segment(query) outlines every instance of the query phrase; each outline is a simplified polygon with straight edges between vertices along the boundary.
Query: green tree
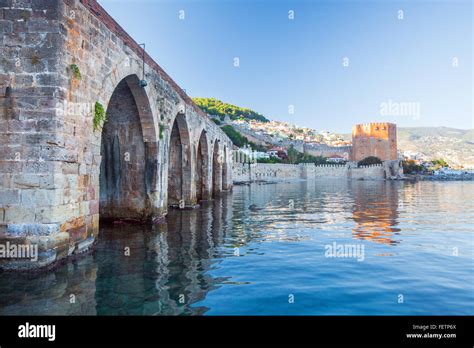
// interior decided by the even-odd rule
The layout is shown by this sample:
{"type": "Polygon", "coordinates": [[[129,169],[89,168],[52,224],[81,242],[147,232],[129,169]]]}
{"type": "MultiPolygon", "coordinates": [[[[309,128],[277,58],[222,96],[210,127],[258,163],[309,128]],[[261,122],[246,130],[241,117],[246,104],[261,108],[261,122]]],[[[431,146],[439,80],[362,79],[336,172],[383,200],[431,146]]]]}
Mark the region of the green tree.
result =
{"type": "Polygon", "coordinates": [[[439,169],[441,167],[449,167],[449,164],[443,159],[436,159],[432,161],[433,165],[439,169]]]}
{"type": "Polygon", "coordinates": [[[221,128],[231,140],[234,145],[238,147],[243,147],[247,144],[249,144],[249,142],[247,138],[243,136],[231,126],[229,125],[225,125],[227,126],[221,127],[221,128]]]}
{"type": "Polygon", "coordinates": [[[272,158],[265,158],[257,159],[257,162],[260,163],[275,164],[279,163],[283,163],[283,160],[279,159],[281,158],[274,157],[270,157],[272,158]]]}
{"type": "Polygon", "coordinates": [[[298,163],[299,155],[300,153],[295,149],[293,145],[290,145],[290,146],[287,151],[287,155],[288,157],[287,159],[288,163],[293,164],[294,164],[298,163]]]}
{"type": "Polygon", "coordinates": [[[406,160],[402,161],[403,170],[405,174],[413,174],[420,173],[424,171],[424,167],[420,165],[416,164],[417,163],[413,160],[406,160]]]}
{"type": "Polygon", "coordinates": [[[196,104],[199,107],[208,114],[213,115],[219,116],[222,121],[227,114],[232,120],[242,119],[247,120],[257,120],[263,122],[269,122],[269,120],[262,115],[248,108],[244,108],[240,107],[227,103],[226,103],[214,98],[193,98],[193,100],[196,104]]]}
{"type": "Polygon", "coordinates": [[[369,156],[358,162],[358,166],[369,165],[382,164],[382,161],[377,157],[373,156],[369,156]]]}

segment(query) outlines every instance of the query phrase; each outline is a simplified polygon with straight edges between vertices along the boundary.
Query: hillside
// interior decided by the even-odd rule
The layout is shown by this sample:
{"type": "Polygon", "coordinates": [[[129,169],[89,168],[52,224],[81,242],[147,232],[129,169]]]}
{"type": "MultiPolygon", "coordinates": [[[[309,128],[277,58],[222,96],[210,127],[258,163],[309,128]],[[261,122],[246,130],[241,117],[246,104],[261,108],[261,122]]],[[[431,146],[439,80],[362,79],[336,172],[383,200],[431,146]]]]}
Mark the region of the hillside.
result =
{"type": "MultiPolygon", "coordinates": [[[[414,127],[408,128],[398,127],[397,132],[398,148],[402,153],[409,152],[419,155],[431,160],[436,159],[444,159],[451,165],[455,166],[474,167],[474,129],[466,130],[444,127],[414,127]]],[[[324,137],[316,131],[304,128],[296,128],[290,124],[273,122],[253,110],[226,103],[214,98],[193,98],[194,102],[205,112],[211,115],[219,116],[222,121],[227,114],[233,120],[242,120],[246,121],[255,120],[263,124],[254,123],[251,129],[247,127],[238,127],[238,121],[233,123],[233,127],[224,130],[230,135],[237,146],[242,146],[243,143],[257,143],[258,141],[252,138],[252,134],[256,137],[262,137],[266,134],[272,137],[277,136],[289,137],[295,139],[304,133],[306,142],[316,141],[312,138],[324,137]]],[[[351,141],[351,134],[338,135],[332,134],[323,136],[329,139],[323,139],[329,145],[333,144],[330,142],[351,141]]],[[[322,139],[317,139],[319,143],[322,139]]]]}
{"type": "Polygon", "coordinates": [[[262,115],[248,108],[244,108],[240,107],[227,103],[226,103],[214,98],[192,98],[195,103],[205,112],[210,115],[218,116],[223,120],[227,114],[232,120],[240,119],[251,120],[257,120],[261,122],[269,122],[269,120],[262,115]]]}
{"type": "Polygon", "coordinates": [[[415,128],[398,128],[397,133],[398,147],[403,151],[410,151],[423,153],[430,158],[442,158],[452,165],[474,166],[474,130],[464,130],[445,127],[419,127],[415,128]]]}

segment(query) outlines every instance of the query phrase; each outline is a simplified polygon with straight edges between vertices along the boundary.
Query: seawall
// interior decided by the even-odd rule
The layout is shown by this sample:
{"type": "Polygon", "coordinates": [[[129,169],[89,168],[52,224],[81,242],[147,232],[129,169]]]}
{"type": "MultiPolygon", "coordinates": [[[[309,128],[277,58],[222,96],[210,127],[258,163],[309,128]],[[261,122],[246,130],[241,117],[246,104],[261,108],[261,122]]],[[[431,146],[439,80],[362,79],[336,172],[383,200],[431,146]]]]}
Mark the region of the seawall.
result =
{"type": "Polygon", "coordinates": [[[274,164],[252,163],[233,163],[233,177],[234,183],[239,183],[261,181],[275,182],[285,180],[298,180],[325,178],[350,179],[353,180],[376,180],[393,179],[398,178],[401,173],[396,163],[390,162],[386,163],[359,167],[352,163],[349,163],[344,165],[334,164],[315,165],[310,163],[298,164],[274,164]]]}

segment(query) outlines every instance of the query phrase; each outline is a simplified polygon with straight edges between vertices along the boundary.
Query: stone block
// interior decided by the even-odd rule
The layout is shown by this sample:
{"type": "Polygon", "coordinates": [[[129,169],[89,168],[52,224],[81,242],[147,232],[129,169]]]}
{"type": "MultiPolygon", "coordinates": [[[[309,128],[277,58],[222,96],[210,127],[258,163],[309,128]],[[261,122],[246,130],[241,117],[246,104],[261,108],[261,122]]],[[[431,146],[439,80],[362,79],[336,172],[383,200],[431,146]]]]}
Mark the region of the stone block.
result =
{"type": "Polygon", "coordinates": [[[28,21],[28,31],[31,33],[59,33],[60,29],[59,22],[53,20],[41,19],[32,19],[28,21]]]}
{"type": "Polygon", "coordinates": [[[3,190],[5,189],[0,189],[0,206],[4,206],[14,204],[19,204],[20,202],[20,191],[16,189],[3,190]]]}
{"type": "MultiPolygon", "coordinates": [[[[5,46],[22,46],[25,42],[25,33],[4,33],[4,35],[3,42],[5,46]]],[[[5,68],[7,73],[9,70],[10,72],[15,71],[22,71],[18,68],[21,68],[15,65],[16,61],[12,59],[8,60],[9,59],[4,59],[3,61],[2,59],[2,64],[5,68]]],[[[20,60],[21,64],[24,62],[20,60]]],[[[3,29],[6,30],[8,29],[3,29]]]]}
{"type": "Polygon", "coordinates": [[[41,207],[36,209],[36,221],[39,223],[49,224],[50,223],[59,223],[65,220],[71,219],[75,213],[73,205],[59,205],[57,206],[45,207],[41,207]]]}
{"type": "Polygon", "coordinates": [[[14,237],[27,236],[48,236],[60,232],[60,228],[59,224],[41,224],[32,223],[28,224],[7,224],[7,234],[14,237]]]}
{"type": "Polygon", "coordinates": [[[13,27],[13,25],[11,21],[5,20],[1,19],[3,20],[0,20],[0,32],[10,34],[8,33],[12,33],[13,27]]]}
{"type": "Polygon", "coordinates": [[[5,8],[12,7],[12,0],[0,0],[0,8],[5,8]]]}
{"type": "Polygon", "coordinates": [[[90,214],[94,215],[95,214],[99,214],[99,201],[97,200],[93,200],[89,202],[89,210],[90,214]]]}
{"type": "Polygon", "coordinates": [[[38,86],[60,86],[64,85],[68,82],[67,81],[64,77],[57,73],[53,72],[48,72],[50,73],[43,73],[36,75],[35,79],[38,86]]]}
{"type": "Polygon", "coordinates": [[[63,190],[59,189],[35,189],[33,190],[22,190],[21,195],[22,201],[22,205],[41,206],[46,206],[59,205],[63,203],[63,190]]]}
{"type": "Polygon", "coordinates": [[[62,174],[58,174],[52,175],[40,174],[42,175],[38,175],[39,179],[39,186],[44,189],[56,189],[63,188],[64,186],[65,179],[63,175],[62,174]]]}
{"type": "Polygon", "coordinates": [[[81,227],[85,225],[85,218],[84,216],[80,216],[80,217],[75,218],[62,223],[60,227],[61,231],[67,231],[80,228],[81,227]]]}
{"type": "Polygon", "coordinates": [[[13,188],[13,181],[12,176],[14,175],[10,174],[0,173],[0,188],[5,189],[9,189],[13,188]]]}
{"type": "Polygon", "coordinates": [[[4,13],[4,18],[7,20],[17,21],[26,22],[30,19],[32,13],[30,9],[6,9],[4,13]]]}
{"type": "Polygon", "coordinates": [[[60,170],[60,162],[53,162],[49,161],[49,162],[34,161],[30,161],[28,162],[23,162],[22,167],[23,173],[28,174],[32,173],[41,174],[54,174],[59,172],[60,170]]]}
{"type": "Polygon", "coordinates": [[[64,175],[73,174],[78,174],[79,172],[79,164],[77,163],[62,163],[62,172],[64,175]]]}
{"type": "Polygon", "coordinates": [[[17,205],[12,206],[4,207],[5,211],[4,216],[4,222],[9,223],[16,223],[14,224],[23,223],[33,223],[35,220],[35,211],[32,209],[25,209],[24,207],[17,205]]]}

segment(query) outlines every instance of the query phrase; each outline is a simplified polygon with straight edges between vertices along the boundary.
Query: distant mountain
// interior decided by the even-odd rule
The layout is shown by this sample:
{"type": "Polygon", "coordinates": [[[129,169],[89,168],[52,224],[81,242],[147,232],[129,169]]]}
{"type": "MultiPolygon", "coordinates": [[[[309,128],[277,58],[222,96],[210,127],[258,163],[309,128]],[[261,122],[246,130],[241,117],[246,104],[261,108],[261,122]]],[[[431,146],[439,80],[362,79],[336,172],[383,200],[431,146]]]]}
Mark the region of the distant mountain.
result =
{"type": "Polygon", "coordinates": [[[192,98],[195,103],[205,112],[210,115],[219,116],[223,120],[225,116],[229,116],[233,120],[238,119],[253,120],[257,120],[261,122],[269,122],[269,120],[262,115],[248,108],[244,108],[240,107],[227,103],[226,103],[214,98],[192,98]]]}
{"type": "Polygon", "coordinates": [[[474,129],[466,130],[443,127],[418,127],[414,128],[397,128],[397,135],[398,147],[403,151],[407,151],[420,152],[433,159],[441,158],[446,160],[449,164],[453,165],[474,166],[474,129]]]}
{"type": "MultiPolygon", "coordinates": [[[[470,167],[474,166],[474,129],[467,130],[444,127],[417,127],[405,128],[401,127],[397,129],[397,137],[398,147],[402,152],[406,151],[410,151],[423,154],[431,159],[445,159],[450,165],[462,165],[466,167],[470,167]]],[[[344,139],[351,139],[351,134],[345,134],[344,139]]]]}

